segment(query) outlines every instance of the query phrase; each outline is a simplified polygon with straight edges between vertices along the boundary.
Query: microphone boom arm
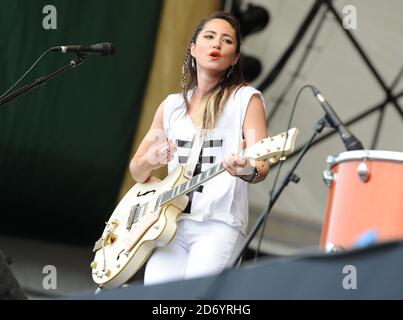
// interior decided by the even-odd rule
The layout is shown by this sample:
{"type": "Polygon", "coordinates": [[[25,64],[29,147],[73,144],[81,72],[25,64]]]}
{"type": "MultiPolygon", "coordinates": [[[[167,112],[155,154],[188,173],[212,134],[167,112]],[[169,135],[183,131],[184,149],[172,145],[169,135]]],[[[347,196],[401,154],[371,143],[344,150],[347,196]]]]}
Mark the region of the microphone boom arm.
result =
{"type": "Polygon", "coordinates": [[[33,83],[24,86],[17,90],[0,99],[0,106],[2,106],[18,97],[31,91],[37,87],[43,84],[47,81],[70,69],[74,69],[83,63],[86,56],[77,54],[79,55],[67,65],[44,77],[37,78],[33,83]]]}

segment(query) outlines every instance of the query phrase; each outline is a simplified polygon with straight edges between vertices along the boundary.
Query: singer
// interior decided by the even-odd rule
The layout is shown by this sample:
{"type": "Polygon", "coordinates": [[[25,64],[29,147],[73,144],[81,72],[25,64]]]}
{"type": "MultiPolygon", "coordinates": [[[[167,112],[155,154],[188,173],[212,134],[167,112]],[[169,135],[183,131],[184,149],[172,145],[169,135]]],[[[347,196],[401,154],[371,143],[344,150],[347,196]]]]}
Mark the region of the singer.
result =
{"type": "Polygon", "coordinates": [[[250,146],[268,135],[265,120],[265,105],[263,97],[259,91],[245,83],[242,72],[241,40],[239,23],[233,15],[223,12],[217,12],[201,21],[194,32],[186,52],[182,70],[182,93],[171,94],[160,104],[150,128],[140,145],[130,163],[130,171],[133,178],[138,182],[142,183],[148,180],[154,170],[166,165],[170,174],[178,165],[187,165],[198,130],[204,130],[204,140],[197,155],[197,163],[192,174],[194,176],[222,162],[226,172],[207,182],[189,194],[189,203],[179,219],[176,235],[166,246],[156,249],[146,264],[144,284],[147,285],[214,274],[223,270],[233,254],[237,252],[244,239],[248,221],[248,183],[257,183],[265,179],[269,169],[268,161],[245,161],[238,155],[244,147],[250,146]]]}

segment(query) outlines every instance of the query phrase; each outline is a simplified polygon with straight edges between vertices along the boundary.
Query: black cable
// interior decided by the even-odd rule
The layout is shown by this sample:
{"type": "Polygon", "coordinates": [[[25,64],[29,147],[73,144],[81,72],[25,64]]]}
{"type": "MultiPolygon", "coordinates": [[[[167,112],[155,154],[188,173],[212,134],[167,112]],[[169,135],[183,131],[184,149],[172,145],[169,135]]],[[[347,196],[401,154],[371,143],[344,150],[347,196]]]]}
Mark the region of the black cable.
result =
{"type": "MultiPolygon", "coordinates": [[[[309,88],[312,90],[315,88],[313,86],[308,84],[309,85],[304,85],[299,91],[296,96],[289,119],[289,120],[286,131],[286,137],[284,142],[283,151],[282,155],[279,157],[282,157],[284,152],[286,141],[287,143],[288,137],[288,132],[291,127],[292,122],[296,108],[298,100],[300,95],[304,89],[309,88]]],[[[255,253],[254,261],[256,261],[258,256],[265,229],[268,217],[268,215],[266,215],[264,219],[264,221],[262,225],[262,229],[261,233],[255,253]]],[[[272,200],[272,196],[275,190],[278,180],[279,174],[281,170],[283,162],[282,160],[278,169],[277,171],[273,185],[273,186],[269,193],[269,202],[270,204],[272,200]]]]}
{"type": "Polygon", "coordinates": [[[51,51],[51,48],[50,48],[44,52],[34,63],[20,78],[17,82],[12,85],[7,91],[0,96],[0,99],[4,97],[5,96],[19,84],[28,74],[39,62],[47,53],[51,51]]]}

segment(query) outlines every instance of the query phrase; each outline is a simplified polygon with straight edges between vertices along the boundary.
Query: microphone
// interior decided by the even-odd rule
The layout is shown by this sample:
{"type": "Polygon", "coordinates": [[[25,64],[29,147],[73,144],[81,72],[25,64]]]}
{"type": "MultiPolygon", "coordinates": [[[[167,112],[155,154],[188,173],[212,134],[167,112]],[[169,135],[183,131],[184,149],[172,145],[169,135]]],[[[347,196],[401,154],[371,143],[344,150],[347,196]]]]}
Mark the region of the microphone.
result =
{"type": "Polygon", "coordinates": [[[324,98],[318,89],[312,86],[312,89],[315,96],[320,103],[326,114],[326,119],[331,127],[335,128],[338,132],[347,150],[351,151],[354,150],[360,150],[364,149],[362,144],[345,126],[330,105],[324,98]]]}
{"type": "Polygon", "coordinates": [[[50,50],[52,51],[65,53],[69,52],[73,52],[78,54],[87,55],[100,55],[102,56],[111,55],[115,54],[116,50],[116,49],[115,45],[111,43],[105,42],[106,43],[101,43],[88,46],[76,45],[72,45],[52,47],[50,50]]]}

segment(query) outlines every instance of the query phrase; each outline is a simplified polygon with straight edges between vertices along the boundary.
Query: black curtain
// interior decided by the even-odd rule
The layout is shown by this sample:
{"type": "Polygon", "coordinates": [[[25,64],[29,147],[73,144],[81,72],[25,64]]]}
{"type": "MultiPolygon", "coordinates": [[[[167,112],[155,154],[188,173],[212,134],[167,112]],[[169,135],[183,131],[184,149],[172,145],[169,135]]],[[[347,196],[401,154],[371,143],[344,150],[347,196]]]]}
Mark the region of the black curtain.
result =
{"type": "MultiPolygon", "coordinates": [[[[114,56],[103,57],[91,56],[77,69],[66,72],[33,91],[0,108],[0,233],[75,244],[92,244],[103,230],[104,224],[114,209],[122,180],[127,166],[154,48],[162,2],[157,0],[145,1],[121,0],[57,0],[51,1],[1,0],[0,8],[0,95],[12,85],[44,51],[53,46],[69,44],[93,44],[108,41],[116,44],[117,52],[114,56]],[[57,12],[57,29],[46,30],[42,23],[49,13],[43,13],[44,6],[52,4],[57,12]]],[[[76,56],[52,52],[47,54],[21,85],[29,83],[69,63],[76,56]]]]}

